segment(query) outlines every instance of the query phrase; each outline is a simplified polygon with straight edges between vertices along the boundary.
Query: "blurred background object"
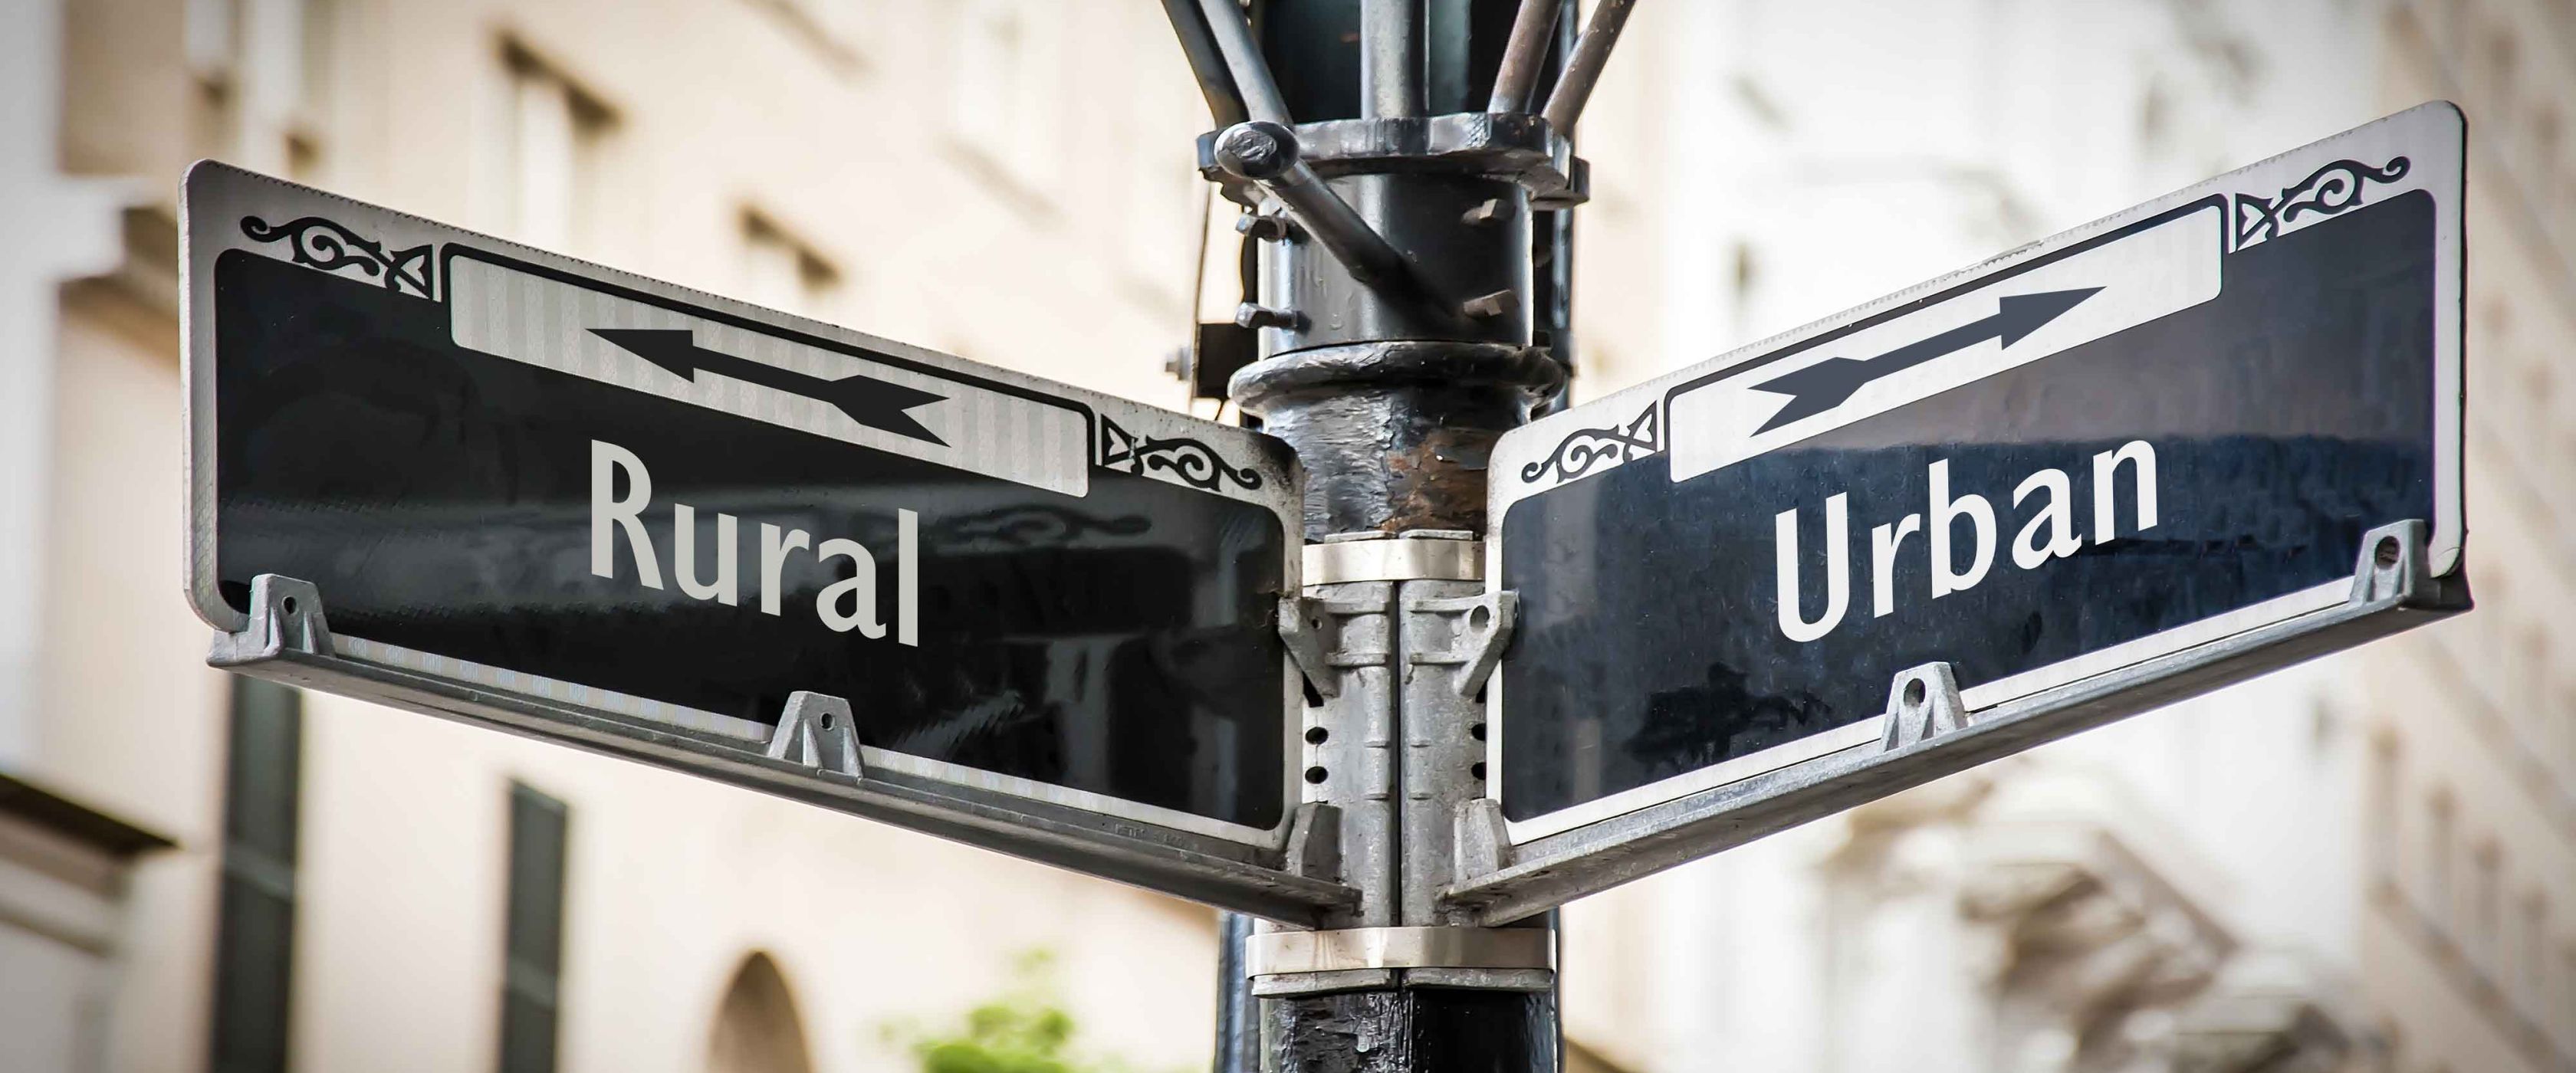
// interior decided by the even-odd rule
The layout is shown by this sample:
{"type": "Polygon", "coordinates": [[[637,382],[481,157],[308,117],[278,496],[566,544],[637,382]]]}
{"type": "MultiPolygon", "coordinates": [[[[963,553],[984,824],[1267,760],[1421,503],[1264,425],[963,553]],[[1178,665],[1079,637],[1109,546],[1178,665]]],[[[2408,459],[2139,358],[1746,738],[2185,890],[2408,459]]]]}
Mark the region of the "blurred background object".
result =
{"type": "MultiPolygon", "coordinates": [[[[708,783],[205,670],[206,631],[182,599],[175,186],[203,155],[672,281],[1177,409],[1192,401],[1163,358],[1233,307],[1238,236],[1190,164],[1209,115],[1155,5],[1103,0],[18,0],[0,5],[0,580],[16,606],[0,620],[0,1070],[891,1071],[920,1060],[876,1025],[945,1022],[1012,990],[1013,951],[1048,947],[1083,1044],[1157,1070],[1207,1062],[1216,918],[1201,908],[708,783]]],[[[2576,592],[2576,171],[2562,130],[2576,104],[2576,4],[2565,0],[1647,0],[1584,117],[1594,194],[1578,237],[1576,399],[1596,396],[2428,98],[2456,99],[2471,119],[2469,475],[2482,612],[2026,754],[1568,907],[1563,978],[1573,1070],[2569,1071],[2576,1061],[2576,630],[2554,611],[2576,592]]]]}

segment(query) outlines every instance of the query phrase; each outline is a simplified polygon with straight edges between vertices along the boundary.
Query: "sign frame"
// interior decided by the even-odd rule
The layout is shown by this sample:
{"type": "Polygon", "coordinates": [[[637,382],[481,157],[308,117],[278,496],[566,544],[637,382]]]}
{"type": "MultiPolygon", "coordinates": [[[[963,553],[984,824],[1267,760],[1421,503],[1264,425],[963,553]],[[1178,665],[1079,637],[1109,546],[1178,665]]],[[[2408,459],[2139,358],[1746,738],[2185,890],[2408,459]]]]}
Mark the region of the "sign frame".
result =
{"type": "MultiPolygon", "coordinates": [[[[1315,807],[1302,804],[1303,677],[1285,643],[1281,644],[1281,802],[1277,824],[1260,829],[1116,797],[859,745],[848,733],[846,701],[798,693],[776,727],[332,632],[325,616],[330,594],[297,579],[264,573],[253,580],[249,611],[236,610],[217,589],[214,268],[217,256],[236,249],[445,303],[462,259],[532,273],[813,349],[872,352],[880,365],[914,369],[941,385],[1038,398],[1079,415],[1080,461],[1071,472],[994,477],[1059,491],[1096,465],[1260,505],[1281,523],[1283,598],[1300,592],[1302,478],[1285,447],[1258,434],[640,277],[206,160],[189,169],[180,197],[182,377],[186,392],[189,603],[218,633],[209,662],[223,668],[670,768],[1264,916],[1303,923],[1355,900],[1346,886],[1290,871],[1291,845],[1317,822],[1315,807]]],[[[771,406],[756,414],[685,396],[690,380],[676,392],[634,382],[617,385],[810,432],[812,419],[771,406]]],[[[852,443],[882,451],[888,439],[864,428],[852,443]]],[[[961,439],[958,455],[987,447],[961,439]]]]}
{"type": "MultiPolygon", "coordinates": [[[[2340,210],[2418,189],[2433,190],[2433,517],[2373,531],[2351,576],[1959,692],[1942,664],[1899,673],[1885,714],[1514,823],[1502,815],[1504,732],[1490,735],[1486,748],[1491,780],[1478,820],[1488,867],[1462,879],[1451,898],[1495,920],[1505,920],[2082,729],[2467,609],[2461,491],[2464,119],[2448,102],[2432,102],[2240,169],[1828,318],[1543,419],[1504,436],[1495,446],[1486,575],[1493,591],[1504,591],[1503,519],[1519,500],[1643,457],[1676,452],[1675,405],[1685,394],[1729,380],[1773,382],[1834,341],[2052,264],[2204,203],[2219,210],[2224,253],[2333,218],[2340,210]],[[2351,201],[2295,207],[2337,181],[2351,201]],[[2409,167],[2377,169],[2379,161],[2412,156],[2409,167]],[[1931,688],[1907,695],[1909,679],[1931,688]]],[[[1919,394],[1796,421],[1777,418],[1750,438],[1756,455],[1948,389],[1931,382],[1919,394]]],[[[1509,717],[1501,674],[1489,686],[1488,721],[1499,729],[1509,717]]]]}

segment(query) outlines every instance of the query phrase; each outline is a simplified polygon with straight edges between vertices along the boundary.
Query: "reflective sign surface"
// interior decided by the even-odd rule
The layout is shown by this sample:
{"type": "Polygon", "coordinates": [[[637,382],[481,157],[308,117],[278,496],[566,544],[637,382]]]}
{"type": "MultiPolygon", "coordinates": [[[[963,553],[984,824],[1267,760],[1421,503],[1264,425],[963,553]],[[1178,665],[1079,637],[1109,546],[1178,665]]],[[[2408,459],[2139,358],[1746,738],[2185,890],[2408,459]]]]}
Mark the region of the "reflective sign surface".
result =
{"type": "Polygon", "coordinates": [[[191,177],[191,237],[208,278],[190,315],[212,346],[193,349],[201,614],[237,629],[253,576],[269,572],[314,582],[353,656],[763,745],[793,690],[847,698],[869,763],[1204,833],[1266,843],[1285,822],[1293,687],[1275,627],[1276,600],[1294,590],[1296,489],[1285,449],[1273,440],[664,287],[206,165],[191,177]]]}
{"type": "Polygon", "coordinates": [[[1495,458],[1496,584],[1520,593],[1520,621],[1497,682],[1496,792],[1515,839],[1541,836],[1880,740],[1892,677],[1911,667],[1948,661],[1971,711],[2342,601],[2366,531],[2410,518],[2431,521],[2435,572],[2454,569],[2461,537],[2457,491],[2459,118],[2448,107],[2428,105],[1770,344],[1564,413],[1506,437],[1495,458]]]}

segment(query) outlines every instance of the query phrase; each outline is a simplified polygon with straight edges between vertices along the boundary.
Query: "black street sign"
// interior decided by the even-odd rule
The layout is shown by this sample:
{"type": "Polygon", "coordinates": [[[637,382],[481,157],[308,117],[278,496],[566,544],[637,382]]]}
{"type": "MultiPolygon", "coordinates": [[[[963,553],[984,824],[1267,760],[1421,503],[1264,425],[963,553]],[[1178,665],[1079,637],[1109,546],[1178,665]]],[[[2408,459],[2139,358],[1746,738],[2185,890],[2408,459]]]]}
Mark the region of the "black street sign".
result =
{"type": "Polygon", "coordinates": [[[2224,681],[2462,606],[2460,463],[2462,118],[2438,103],[2376,122],[1756,346],[1541,420],[1502,438],[1492,461],[1490,584],[1519,593],[1517,632],[1491,691],[1490,792],[1520,863],[1464,894],[1510,903],[1514,886],[1587,853],[1654,840],[1718,847],[2224,681]],[[2409,569],[2405,600],[2379,600],[2373,570],[2409,569]],[[2370,533],[2417,521],[2385,544],[2370,533]]]}
{"type": "MultiPolygon", "coordinates": [[[[210,625],[238,632],[318,602],[330,643],[269,670],[329,688],[647,759],[1175,890],[1213,874],[1276,893],[1282,882],[1263,873],[1290,835],[1302,692],[1276,629],[1279,599],[1297,593],[1299,480],[1286,446],[1266,437],[561,258],[237,170],[201,163],[184,185],[193,602],[210,625]],[[1158,864],[1101,866],[1093,843],[1158,864]]],[[[1236,893],[1209,899],[1279,913],[1278,903],[1236,893]]],[[[243,651],[218,659],[260,673],[243,651]]]]}

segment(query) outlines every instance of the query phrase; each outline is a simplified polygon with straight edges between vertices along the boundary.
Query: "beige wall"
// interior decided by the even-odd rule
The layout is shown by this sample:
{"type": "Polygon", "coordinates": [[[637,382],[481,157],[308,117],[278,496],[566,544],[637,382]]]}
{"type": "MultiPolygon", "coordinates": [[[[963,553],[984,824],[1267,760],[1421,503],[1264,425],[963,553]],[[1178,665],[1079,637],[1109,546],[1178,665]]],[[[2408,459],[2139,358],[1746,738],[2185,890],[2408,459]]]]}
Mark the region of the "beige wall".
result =
{"type": "MultiPolygon", "coordinates": [[[[133,258],[151,262],[184,163],[213,154],[435,218],[514,235],[526,229],[510,210],[504,42],[525,51],[609,111],[566,252],[720,293],[744,294],[759,281],[742,221],[755,212],[837,270],[837,286],[785,298],[797,312],[1097,389],[1179,406],[1185,393],[1161,371],[1164,352],[1186,340],[1205,191],[1187,165],[1205,113],[1156,7],[1138,4],[830,4],[746,0],[435,4],[341,0],[298,55],[327,61],[310,96],[285,62],[295,2],[243,0],[241,61],[190,66],[181,0],[67,0],[65,169],[141,180],[133,258]],[[1017,58],[976,68],[962,53],[1001,14],[1017,19],[1017,58]],[[980,123],[961,129],[968,69],[1002,81],[980,123]],[[837,18],[853,19],[820,34],[800,11],[837,18]]],[[[1205,1062],[1213,1015],[1213,913],[1183,903],[690,778],[319,695],[307,707],[292,1031],[298,1069],[487,1069],[497,1052],[508,784],[517,779],[571,803],[562,1068],[629,1071],[702,1069],[721,992],[747,954],[769,951],[794,991],[818,1070],[908,1068],[882,1026],[903,1018],[938,1028],[1004,989],[1019,950],[1051,948],[1087,1045],[1160,1069],[1205,1062]]],[[[182,600],[177,326],[148,265],[67,291],[56,395],[39,773],[74,795],[180,838],[183,848],[146,863],[133,890],[109,1068],[186,1071],[204,1064],[222,773],[222,676],[201,666],[208,634],[182,600]]]]}

